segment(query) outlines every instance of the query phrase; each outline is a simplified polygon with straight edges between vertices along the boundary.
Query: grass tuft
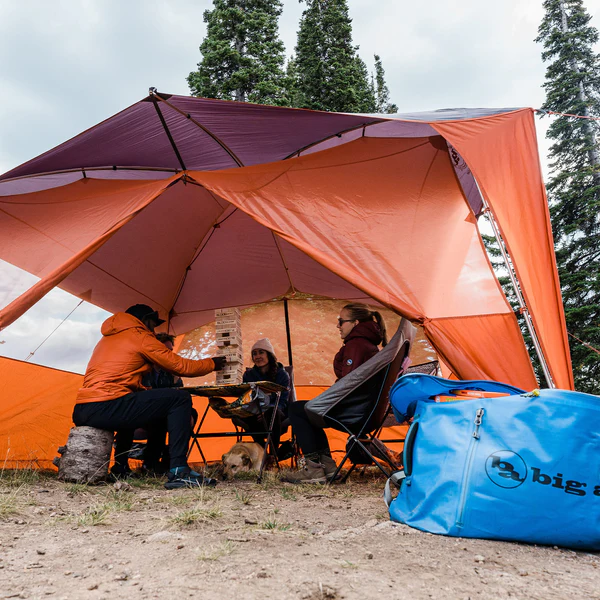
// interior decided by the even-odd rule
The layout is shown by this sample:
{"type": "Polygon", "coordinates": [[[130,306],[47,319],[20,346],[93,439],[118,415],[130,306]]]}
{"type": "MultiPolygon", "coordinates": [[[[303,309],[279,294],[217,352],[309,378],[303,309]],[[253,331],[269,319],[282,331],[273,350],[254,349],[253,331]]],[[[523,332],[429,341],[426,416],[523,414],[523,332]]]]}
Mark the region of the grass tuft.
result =
{"type": "Polygon", "coordinates": [[[4,520],[11,515],[18,514],[24,503],[22,496],[22,487],[9,491],[0,494],[0,520],[4,520]]]}
{"type": "Polygon", "coordinates": [[[235,496],[238,501],[245,505],[250,505],[252,500],[255,494],[251,494],[246,491],[240,491],[236,489],[235,492],[235,496]]]}
{"type": "Polygon", "coordinates": [[[106,495],[106,501],[103,506],[105,507],[108,512],[113,512],[130,511],[134,504],[134,498],[130,492],[124,491],[110,490],[106,495]]]}
{"type": "Polygon", "coordinates": [[[287,531],[291,529],[291,524],[287,523],[281,523],[277,521],[274,514],[261,524],[261,528],[272,531],[287,531]]]}
{"type": "Polygon", "coordinates": [[[281,490],[281,494],[282,498],[286,500],[297,501],[297,496],[290,490],[286,487],[285,487],[281,490]]]}
{"type": "Polygon", "coordinates": [[[237,480],[248,481],[256,481],[257,477],[257,471],[241,471],[235,474],[235,479],[237,480]]]}
{"type": "Polygon", "coordinates": [[[75,519],[78,526],[98,526],[106,523],[110,511],[105,504],[98,504],[89,507],[80,515],[75,519]]]}
{"type": "Polygon", "coordinates": [[[197,505],[196,507],[181,511],[169,519],[172,523],[179,526],[193,526],[220,518],[223,514],[221,510],[217,507],[204,507],[197,505]]]}
{"type": "Polygon", "coordinates": [[[162,476],[158,476],[143,474],[139,473],[138,476],[130,478],[127,481],[132,487],[137,488],[147,488],[162,489],[166,479],[162,476]]]}
{"type": "Polygon", "coordinates": [[[78,483],[71,483],[66,486],[66,493],[73,495],[78,495],[88,493],[90,490],[90,486],[86,484],[78,483]]]}
{"type": "Polygon", "coordinates": [[[0,485],[8,487],[15,487],[19,488],[25,485],[30,485],[39,482],[40,478],[40,472],[38,469],[28,468],[23,469],[5,470],[4,469],[0,470],[0,485]]]}
{"type": "Polygon", "coordinates": [[[237,545],[230,541],[225,541],[215,546],[211,546],[208,548],[202,550],[198,555],[198,560],[203,561],[215,561],[223,557],[231,555],[237,547],[237,545]]]}

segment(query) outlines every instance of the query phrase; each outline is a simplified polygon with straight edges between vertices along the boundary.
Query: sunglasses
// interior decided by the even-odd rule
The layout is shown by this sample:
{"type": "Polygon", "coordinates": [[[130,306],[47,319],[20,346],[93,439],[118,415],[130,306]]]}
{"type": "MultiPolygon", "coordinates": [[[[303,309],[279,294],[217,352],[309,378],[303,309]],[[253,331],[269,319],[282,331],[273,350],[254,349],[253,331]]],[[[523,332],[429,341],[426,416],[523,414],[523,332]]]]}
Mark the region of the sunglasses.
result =
{"type": "Polygon", "coordinates": [[[338,317],[337,320],[338,326],[342,327],[343,323],[349,322],[353,322],[355,320],[353,319],[343,319],[340,317],[338,317]]]}

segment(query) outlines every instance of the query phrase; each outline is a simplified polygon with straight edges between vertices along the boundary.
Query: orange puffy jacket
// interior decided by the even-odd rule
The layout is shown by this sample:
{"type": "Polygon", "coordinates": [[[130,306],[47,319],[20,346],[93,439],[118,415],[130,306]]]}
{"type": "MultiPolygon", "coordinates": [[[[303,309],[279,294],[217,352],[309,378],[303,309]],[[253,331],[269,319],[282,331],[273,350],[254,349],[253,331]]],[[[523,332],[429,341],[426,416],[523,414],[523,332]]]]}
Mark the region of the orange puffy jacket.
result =
{"type": "Polygon", "coordinates": [[[76,403],[82,403],[113,400],[132,392],[146,389],[141,383],[143,374],[149,371],[154,363],[175,375],[192,377],[204,375],[214,370],[215,366],[211,359],[192,360],[183,358],[170,351],[135,317],[126,313],[116,313],[102,324],[101,332],[103,337],[96,346],[87,367],[83,384],[78,393],[76,403]]]}

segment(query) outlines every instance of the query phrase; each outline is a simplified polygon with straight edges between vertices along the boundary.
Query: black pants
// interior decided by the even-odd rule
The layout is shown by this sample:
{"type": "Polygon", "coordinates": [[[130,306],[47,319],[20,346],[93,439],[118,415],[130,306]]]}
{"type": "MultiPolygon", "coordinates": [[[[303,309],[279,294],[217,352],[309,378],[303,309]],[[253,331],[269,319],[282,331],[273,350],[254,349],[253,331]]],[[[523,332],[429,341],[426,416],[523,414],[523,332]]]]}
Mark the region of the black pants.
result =
{"type": "Polygon", "coordinates": [[[132,448],[134,439],[145,439],[146,441],[143,456],[144,465],[156,471],[160,470],[161,463],[168,466],[169,462],[169,452],[166,440],[167,434],[167,419],[163,418],[147,424],[143,428],[131,429],[117,429],[115,436],[115,461],[123,466],[128,466],[128,461],[129,453],[132,448]]]}
{"type": "Polygon", "coordinates": [[[123,436],[117,443],[115,453],[118,458],[129,451],[134,428],[142,427],[155,427],[162,420],[166,419],[170,450],[170,467],[173,468],[187,465],[187,455],[191,430],[192,399],[190,393],[180,389],[155,389],[132,393],[114,400],[76,404],[73,414],[73,420],[76,426],[89,426],[112,431],[131,430],[131,438],[123,436]]]}
{"type": "MultiPolygon", "coordinates": [[[[167,471],[170,463],[170,452],[167,443],[168,424],[166,417],[148,424],[144,428],[130,429],[119,429],[115,435],[115,461],[123,466],[128,466],[128,459],[134,440],[146,440],[143,456],[143,463],[145,467],[158,473],[167,471]]],[[[191,426],[193,431],[198,418],[198,413],[196,409],[192,408],[191,426]]]]}
{"type": "MultiPolygon", "coordinates": [[[[246,431],[266,431],[270,425],[273,415],[274,407],[269,407],[263,412],[264,421],[258,416],[242,418],[236,417],[232,418],[232,422],[246,431]]],[[[280,439],[282,432],[281,424],[285,417],[284,413],[279,409],[277,409],[273,426],[272,437],[273,444],[276,449],[279,447],[280,439]]],[[[266,444],[266,435],[252,435],[252,440],[262,446],[266,444]]]]}
{"type": "Polygon", "coordinates": [[[329,453],[329,445],[327,436],[323,428],[317,427],[310,422],[306,413],[305,409],[307,401],[294,401],[289,406],[289,414],[292,427],[297,442],[304,455],[316,453],[320,454],[329,453]]]}

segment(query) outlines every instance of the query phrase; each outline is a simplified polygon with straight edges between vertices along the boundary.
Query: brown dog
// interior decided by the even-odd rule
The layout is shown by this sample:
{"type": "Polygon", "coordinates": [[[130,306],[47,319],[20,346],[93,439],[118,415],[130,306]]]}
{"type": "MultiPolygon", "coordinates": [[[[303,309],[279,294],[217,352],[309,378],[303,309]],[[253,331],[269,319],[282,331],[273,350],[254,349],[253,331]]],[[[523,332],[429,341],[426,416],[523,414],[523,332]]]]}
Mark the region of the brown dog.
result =
{"type": "Polygon", "coordinates": [[[237,473],[246,471],[259,470],[264,457],[264,448],[258,444],[253,442],[240,442],[235,444],[227,453],[222,456],[223,470],[223,479],[233,479],[237,473]]]}

